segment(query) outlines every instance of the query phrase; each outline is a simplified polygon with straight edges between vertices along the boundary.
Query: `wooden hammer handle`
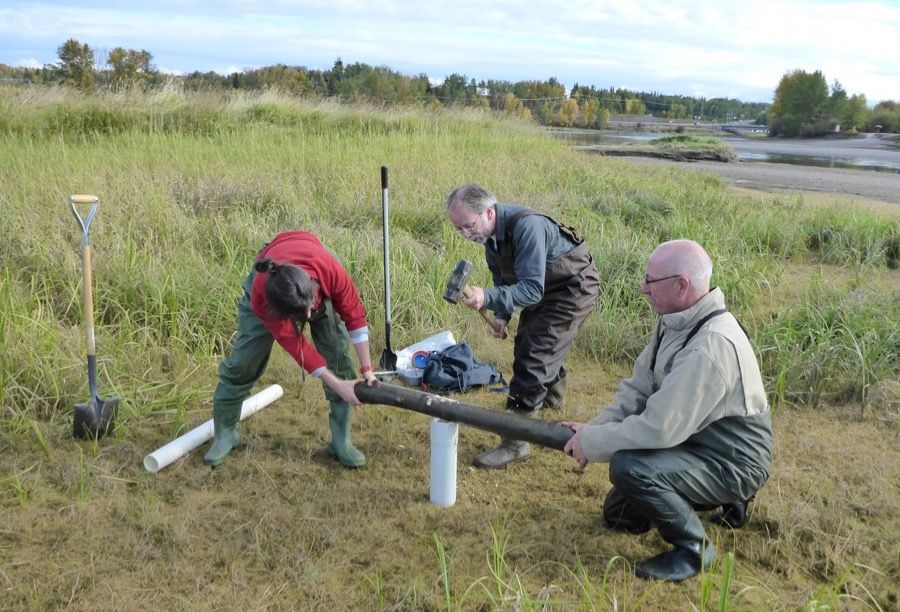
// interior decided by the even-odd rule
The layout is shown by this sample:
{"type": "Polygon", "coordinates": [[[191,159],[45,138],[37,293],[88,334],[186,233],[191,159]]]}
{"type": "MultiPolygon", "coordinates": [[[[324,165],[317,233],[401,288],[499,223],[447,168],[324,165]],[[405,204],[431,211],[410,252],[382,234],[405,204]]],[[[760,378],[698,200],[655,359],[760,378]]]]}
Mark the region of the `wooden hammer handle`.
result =
{"type": "MultiPolygon", "coordinates": [[[[486,308],[482,307],[478,312],[482,317],[495,332],[499,332],[501,328],[500,324],[496,319],[486,308]]],[[[472,296],[472,291],[470,287],[466,286],[462,294],[468,299],[472,296]]],[[[505,339],[509,336],[504,328],[502,335],[502,339],[505,339]]]]}

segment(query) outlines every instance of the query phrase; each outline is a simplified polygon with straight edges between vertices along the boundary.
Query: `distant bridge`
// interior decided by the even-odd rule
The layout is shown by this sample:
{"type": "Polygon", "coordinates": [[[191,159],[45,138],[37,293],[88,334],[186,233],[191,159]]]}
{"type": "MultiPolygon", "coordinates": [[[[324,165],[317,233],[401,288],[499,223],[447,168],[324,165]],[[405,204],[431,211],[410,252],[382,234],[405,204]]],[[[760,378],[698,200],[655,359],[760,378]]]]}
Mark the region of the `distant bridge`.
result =
{"type": "Polygon", "coordinates": [[[767,133],[770,131],[768,126],[743,123],[739,124],[723,124],[719,126],[721,130],[734,133],[751,131],[749,132],[767,133]]]}

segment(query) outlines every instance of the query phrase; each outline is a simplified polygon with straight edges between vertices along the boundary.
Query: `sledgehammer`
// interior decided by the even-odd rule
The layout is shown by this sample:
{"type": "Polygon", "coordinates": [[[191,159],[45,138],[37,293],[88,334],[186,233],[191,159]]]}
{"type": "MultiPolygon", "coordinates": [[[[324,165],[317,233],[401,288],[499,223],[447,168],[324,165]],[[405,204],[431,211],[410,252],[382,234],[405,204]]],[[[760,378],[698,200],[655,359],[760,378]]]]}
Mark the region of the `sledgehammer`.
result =
{"type": "Polygon", "coordinates": [[[449,398],[392,385],[375,382],[370,386],[364,382],[359,382],[354,387],[355,395],[362,403],[389,405],[407,409],[450,421],[462,423],[497,434],[503,437],[530,442],[553,449],[563,451],[566,443],[575,434],[572,430],[558,423],[547,422],[518,415],[513,413],[488,410],[475,405],[463,403],[449,398]]]}
{"type": "MultiPolygon", "coordinates": [[[[457,264],[448,282],[443,298],[450,303],[457,304],[462,297],[471,298],[471,289],[467,283],[472,270],[472,263],[466,260],[460,260],[457,264]]],[[[478,312],[482,317],[491,327],[495,332],[499,332],[501,326],[494,316],[489,313],[486,308],[482,307],[478,312]]],[[[508,337],[505,328],[502,335],[503,340],[508,337]]]]}

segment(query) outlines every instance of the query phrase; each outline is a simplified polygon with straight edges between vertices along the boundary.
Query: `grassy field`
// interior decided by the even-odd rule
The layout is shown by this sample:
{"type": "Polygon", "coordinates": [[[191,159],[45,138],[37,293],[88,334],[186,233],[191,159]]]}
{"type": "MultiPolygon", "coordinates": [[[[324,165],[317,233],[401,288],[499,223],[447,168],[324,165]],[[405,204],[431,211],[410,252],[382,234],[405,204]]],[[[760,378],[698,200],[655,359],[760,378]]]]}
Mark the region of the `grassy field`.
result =
{"type": "MultiPolygon", "coordinates": [[[[86,98],[63,90],[0,88],[0,206],[5,229],[0,255],[0,607],[16,609],[551,609],[897,609],[900,578],[900,327],[900,216],[847,206],[808,206],[802,199],[736,196],[720,179],[579,153],[530,126],[478,113],[371,109],[296,101],[276,94],[192,97],[173,91],[86,98]],[[470,427],[460,429],[458,504],[443,510],[428,503],[429,419],[394,407],[364,406],[355,412],[354,440],[370,461],[362,471],[345,470],[327,456],[327,405],[319,388],[278,348],[260,385],[282,384],[286,395],[241,426],[244,446],[215,471],[203,465],[200,449],[153,476],[141,464],[144,455],[210,417],[217,365],[233,340],[236,297],[259,246],[280,230],[302,227],[316,232],[342,257],[368,306],[374,356],[383,348],[380,165],[390,166],[394,346],[403,347],[444,328],[472,344],[478,356],[510,372],[511,344],[490,339],[479,316],[440,299],[448,276],[461,257],[476,262],[475,282],[490,281],[480,251],[457,235],[444,217],[442,199],[461,182],[479,181],[505,201],[526,203],[578,228],[586,236],[603,278],[603,293],[570,358],[570,395],[565,409],[546,419],[587,421],[607,403],[648,337],[653,317],[638,289],[646,258],[658,241],[685,236],[704,244],[716,264],[714,279],[757,347],[775,413],[776,451],[772,477],[758,497],[746,529],[709,528],[721,554],[712,572],[676,586],[635,579],[632,564],[662,549],[658,535],[616,535],[603,528],[599,508],[609,487],[604,464],[579,472],[571,460],[549,449],[506,471],[486,472],[470,468],[471,458],[495,439],[470,427]],[[95,193],[102,200],[92,231],[100,394],[123,400],[116,433],[97,442],[71,439],[72,406],[87,399],[79,231],[67,206],[71,193],[95,193]]],[[[500,409],[503,395],[479,390],[466,400],[500,409]]]]}

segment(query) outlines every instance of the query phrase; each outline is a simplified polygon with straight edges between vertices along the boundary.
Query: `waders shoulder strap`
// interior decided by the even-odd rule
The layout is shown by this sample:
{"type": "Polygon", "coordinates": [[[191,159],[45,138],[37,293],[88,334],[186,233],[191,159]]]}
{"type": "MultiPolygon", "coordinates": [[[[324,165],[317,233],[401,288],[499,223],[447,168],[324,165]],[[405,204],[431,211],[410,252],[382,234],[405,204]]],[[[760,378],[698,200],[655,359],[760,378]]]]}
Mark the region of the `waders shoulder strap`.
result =
{"type": "MultiPolygon", "coordinates": [[[[672,355],[666,368],[668,368],[677,353],[684,349],[687,345],[705,324],[711,319],[727,312],[727,309],[723,308],[709,313],[700,320],[695,325],[686,337],[680,348],[672,355]]],[[[656,364],[658,352],[663,334],[661,323],[658,327],[656,343],[649,371],[654,372],[656,364]]]]}

